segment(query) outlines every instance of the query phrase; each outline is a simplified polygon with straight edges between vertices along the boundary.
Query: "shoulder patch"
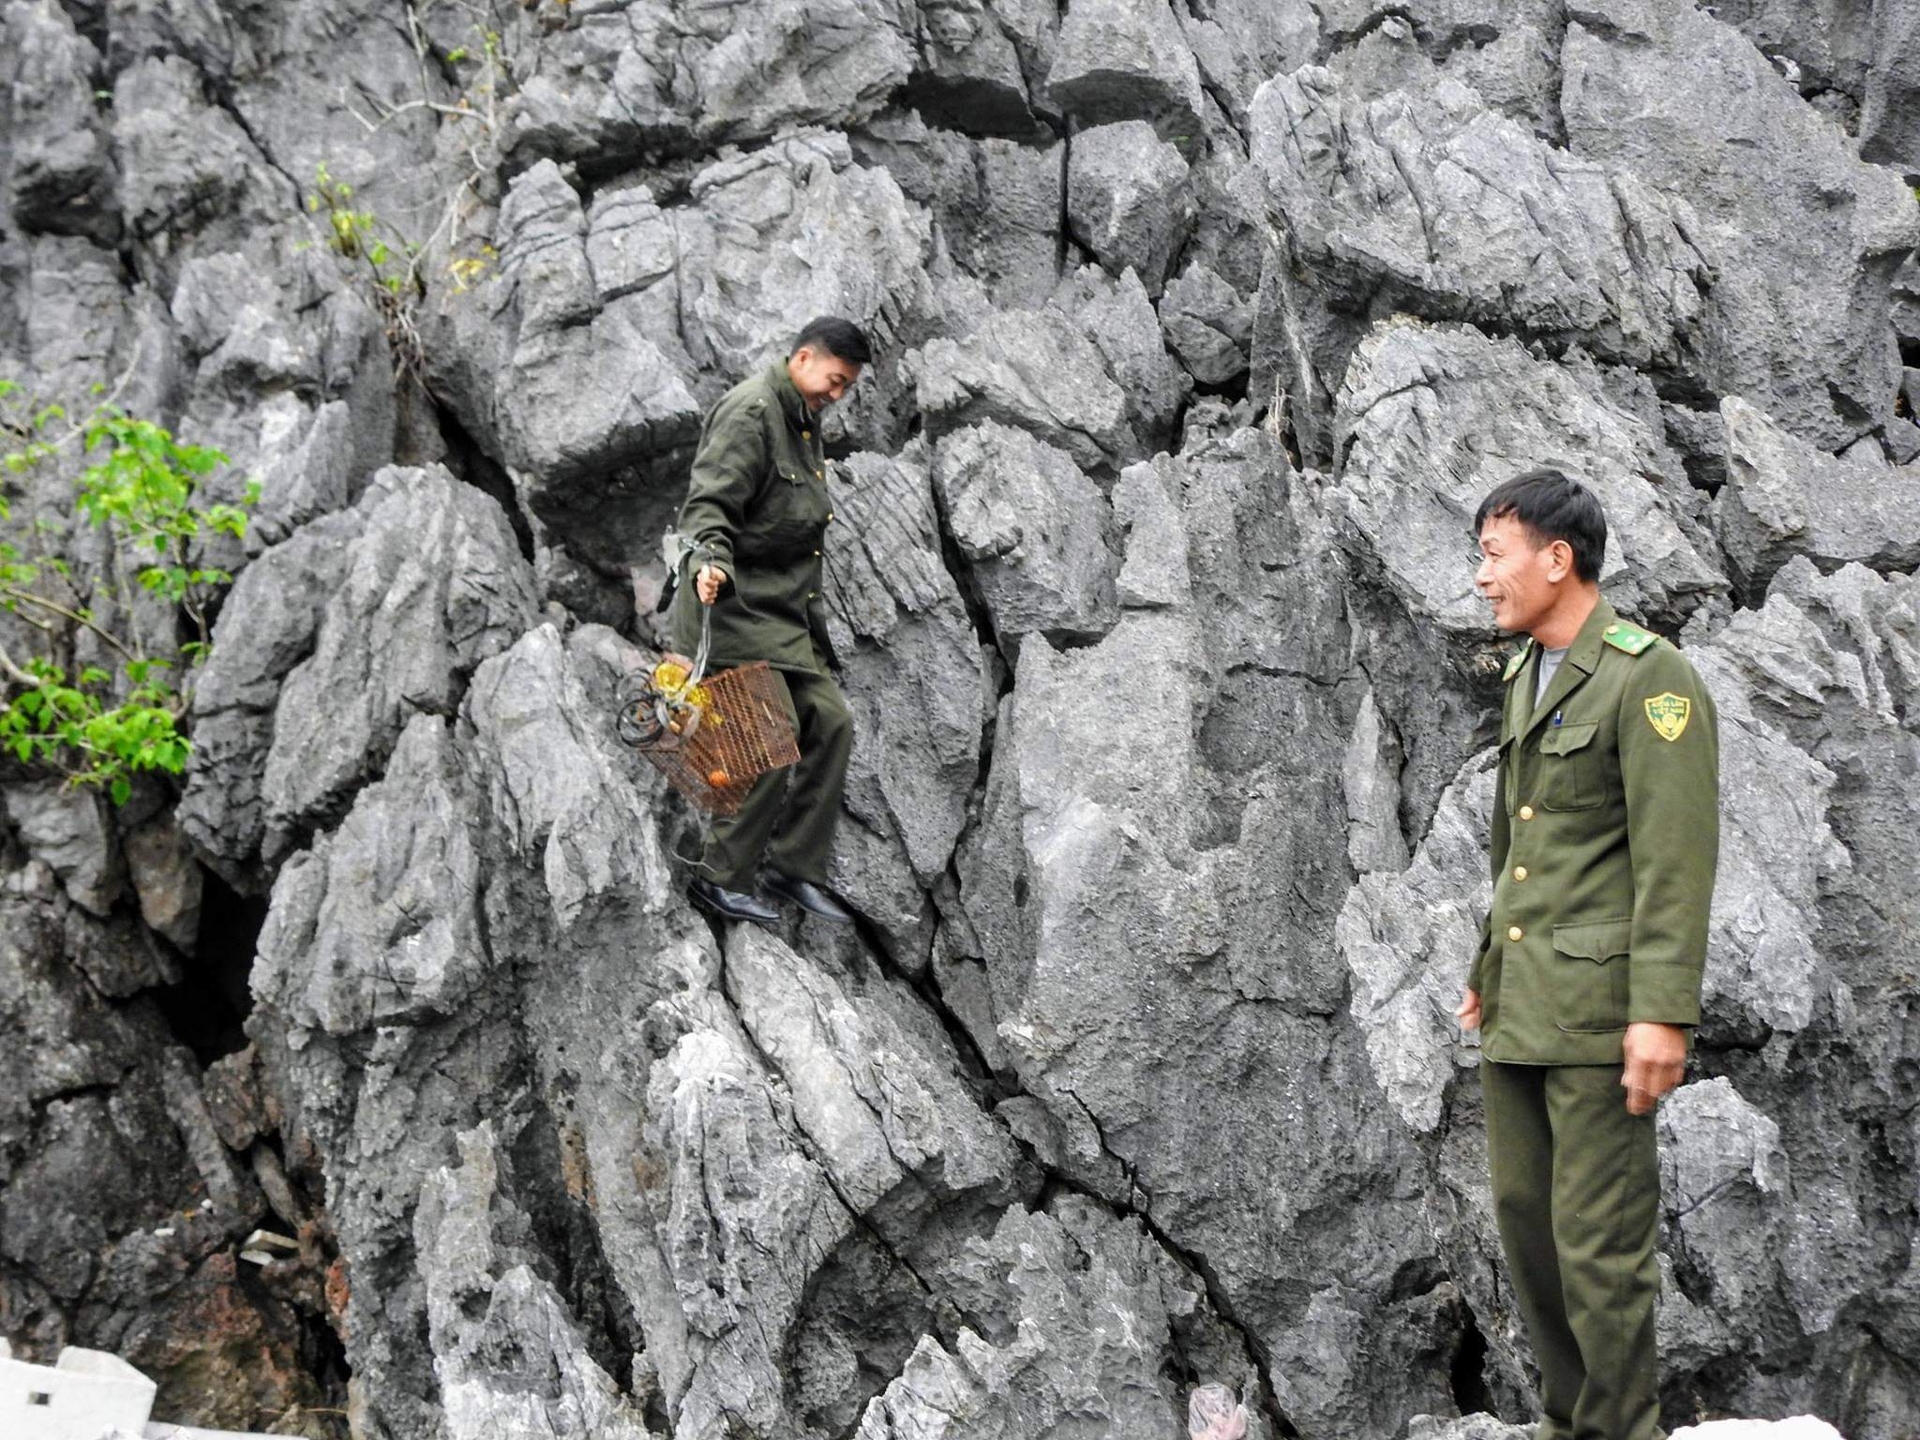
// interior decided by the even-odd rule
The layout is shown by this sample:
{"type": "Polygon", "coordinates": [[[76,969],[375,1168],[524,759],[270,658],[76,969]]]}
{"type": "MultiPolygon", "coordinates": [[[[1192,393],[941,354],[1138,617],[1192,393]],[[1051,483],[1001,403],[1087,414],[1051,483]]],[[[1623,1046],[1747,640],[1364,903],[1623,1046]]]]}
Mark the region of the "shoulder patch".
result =
{"type": "Polygon", "coordinates": [[[1603,629],[1602,638],[1605,643],[1629,655],[1638,656],[1654,645],[1661,638],[1654,633],[1620,620],[1603,629]]]}
{"type": "Polygon", "coordinates": [[[1532,643],[1530,639],[1509,661],[1502,676],[1503,683],[1512,681],[1524,665],[1532,649],[1532,643]]]}

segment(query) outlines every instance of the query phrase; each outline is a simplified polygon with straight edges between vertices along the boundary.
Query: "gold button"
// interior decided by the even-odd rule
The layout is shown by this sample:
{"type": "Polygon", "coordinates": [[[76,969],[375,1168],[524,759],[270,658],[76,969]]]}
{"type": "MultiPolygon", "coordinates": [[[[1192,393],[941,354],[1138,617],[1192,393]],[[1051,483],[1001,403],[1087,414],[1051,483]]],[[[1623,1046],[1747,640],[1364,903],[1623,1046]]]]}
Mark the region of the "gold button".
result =
{"type": "Polygon", "coordinates": [[[817,558],[821,557],[822,553],[820,550],[814,550],[813,555],[817,558]]]}
{"type": "Polygon", "coordinates": [[[1618,633],[1620,627],[1616,624],[1605,627],[1604,635],[1612,635],[1618,633]]]}
{"type": "Polygon", "coordinates": [[[1515,926],[1508,928],[1507,937],[1511,942],[1520,942],[1524,937],[1524,933],[1521,927],[1515,926]]]}
{"type": "Polygon", "coordinates": [[[1524,882],[1528,877],[1529,872],[1525,866],[1517,866],[1513,872],[1513,878],[1517,881],[1524,882]]]}
{"type": "Polygon", "coordinates": [[[810,430],[802,430],[802,439],[811,439],[811,434],[810,430]]]}
{"type": "Polygon", "coordinates": [[[1522,805],[1518,812],[1518,818],[1524,821],[1529,821],[1534,818],[1535,813],[1532,807],[1528,805],[1522,805]]]}
{"type": "Polygon", "coordinates": [[[807,592],[807,598],[809,599],[816,598],[816,592],[811,592],[807,592]]]}

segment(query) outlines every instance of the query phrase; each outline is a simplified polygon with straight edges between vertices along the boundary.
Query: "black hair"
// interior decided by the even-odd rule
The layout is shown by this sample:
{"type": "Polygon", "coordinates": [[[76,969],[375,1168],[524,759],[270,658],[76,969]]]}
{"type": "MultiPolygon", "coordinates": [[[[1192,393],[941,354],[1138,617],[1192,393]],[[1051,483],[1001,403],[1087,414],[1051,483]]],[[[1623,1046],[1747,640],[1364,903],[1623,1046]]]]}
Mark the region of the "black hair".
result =
{"type": "Polygon", "coordinates": [[[819,316],[809,321],[803,328],[790,349],[790,354],[809,347],[827,352],[851,365],[864,366],[870,362],[872,353],[868,338],[861,328],[849,320],[836,316],[819,316]]]}
{"type": "Polygon", "coordinates": [[[1541,466],[1497,485],[1480,503],[1473,522],[1476,540],[1488,520],[1511,516],[1541,545],[1564,540],[1571,548],[1574,572],[1581,580],[1597,584],[1604,560],[1608,525],[1597,497],[1585,486],[1554,468],[1541,466]]]}

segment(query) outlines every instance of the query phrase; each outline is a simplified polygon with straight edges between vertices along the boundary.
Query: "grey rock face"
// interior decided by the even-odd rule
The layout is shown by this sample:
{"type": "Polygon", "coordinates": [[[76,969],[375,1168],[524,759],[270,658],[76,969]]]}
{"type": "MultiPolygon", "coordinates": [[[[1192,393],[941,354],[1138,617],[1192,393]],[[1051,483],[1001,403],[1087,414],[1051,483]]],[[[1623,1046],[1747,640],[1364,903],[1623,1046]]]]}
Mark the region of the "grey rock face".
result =
{"type": "Polygon", "coordinates": [[[503,516],[492,501],[439,470],[383,470],[360,504],[366,520],[352,562],[320,615],[311,655],[292,668],[280,688],[274,732],[260,781],[269,852],[286,843],[280,839],[335,808],[345,794],[381,762],[412,714],[447,714],[456,702],[459,679],[531,625],[534,603],[529,574],[503,516]],[[302,718],[324,711],[329,723],[317,730],[302,718]]]}
{"type": "Polygon", "coordinates": [[[1059,312],[1050,309],[1032,312],[997,312],[967,340],[936,339],[909,357],[907,364],[922,413],[935,434],[983,420],[1030,430],[1037,438],[1063,450],[1085,469],[1108,467],[1131,456],[1137,445],[1128,423],[1127,397],[1112,378],[1101,351],[1059,312]]]}
{"type": "Polygon", "coordinates": [[[8,205],[18,224],[36,230],[87,235],[111,243],[119,226],[112,202],[115,178],[107,137],[91,97],[101,59],[94,47],[77,33],[66,12],[57,5],[16,0],[5,10],[4,27],[13,63],[10,76],[8,205]]]}
{"type": "Polygon", "coordinates": [[[1155,3],[1134,5],[1122,0],[1090,0],[1067,10],[1045,86],[1054,104],[1092,124],[1136,118],[1168,117],[1178,123],[1197,124],[1202,116],[1203,100],[1198,67],[1170,7],[1155,3]]]}
{"type": "Polygon", "coordinates": [[[1877,568],[1910,569],[1920,561],[1920,521],[1912,504],[1919,471],[1889,470],[1882,465],[1833,458],[1785,431],[1753,406],[1733,396],[1721,403],[1729,477],[1716,502],[1716,527],[1735,579],[1756,590],[1762,589],[1776,568],[1797,552],[1829,566],[1856,560],[1877,568]]]}
{"type": "Polygon", "coordinates": [[[424,1185],[415,1224],[437,1370],[444,1404],[443,1433],[450,1437],[538,1436],[561,1437],[586,1433],[618,1440],[649,1440],[653,1434],[619,1386],[594,1363],[572,1324],[565,1301],[538,1273],[540,1262],[527,1216],[500,1193],[502,1157],[490,1124],[460,1135],[461,1165],[439,1169],[424,1185]]]}
{"type": "Polygon", "coordinates": [[[1700,222],[1695,240],[1714,268],[1702,377],[1722,393],[1740,393],[1794,432],[1828,448],[1838,448],[1869,428],[1898,384],[1897,356],[1886,335],[1886,279],[1920,235],[1912,197],[1894,176],[1854,157],[1838,129],[1804,105],[1779,73],[1740,34],[1703,14],[1624,3],[1592,7],[1570,22],[1563,51],[1562,107],[1573,151],[1634,172],[1647,185],[1686,194],[1700,222]],[[1734,168],[1720,163],[1729,142],[1751,151],[1750,163],[1734,168]],[[1844,225],[1831,221],[1836,204],[1846,214],[1844,225]]]}
{"type": "Polygon", "coordinates": [[[126,861],[110,824],[107,804],[96,791],[76,788],[61,781],[11,785],[3,797],[7,816],[30,855],[48,867],[59,878],[72,901],[96,915],[106,916],[126,883],[126,861]]]}
{"type": "Polygon", "coordinates": [[[658,0],[636,0],[586,16],[539,47],[542,65],[521,84],[506,117],[505,145],[521,155],[578,158],[628,155],[647,147],[711,149],[722,141],[756,139],[793,125],[854,123],[877,111],[914,65],[914,11],[894,0],[841,0],[819,11],[777,0],[749,0],[694,17],[658,0]],[[784,61],[795,43],[806,47],[811,58],[804,75],[784,61]]]}
{"type": "Polygon", "coordinates": [[[1212,386],[1224,385],[1246,371],[1252,331],[1252,308],[1231,286],[1204,263],[1194,263],[1171,282],[1161,300],[1159,314],[1170,345],[1195,381],[1212,386]]]}
{"type": "Polygon", "coordinates": [[[1068,217],[1075,238],[1113,272],[1132,267],[1152,296],[1161,290],[1168,262],[1192,214],[1184,190],[1189,168],[1177,149],[1159,139],[1147,122],[1136,120],[1094,127],[1075,135],[1069,152],[1067,190],[1068,217]]]}
{"type": "Polygon", "coordinates": [[[835,882],[870,917],[890,930],[920,927],[926,905],[923,888],[945,872],[966,819],[964,801],[979,773],[982,730],[989,713],[989,679],[980,641],[942,551],[942,528],[925,449],[917,445],[892,458],[862,453],[832,472],[829,484],[836,519],[828,535],[826,593],[830,633],[859,735],[849,781],[849,814],[863,832],[884,838],[890,863],[856,866],[853,848],[843,846],[835,882]]]}
{"type": "Polygon", "coordinates": [[[1031,632],[1100,635],[1117,619],[1108,506],[1102,494],[1067,454],[1023,432],[988,421],[944,437],[934,451],[933,478],[950,531],[972,566],[997,637],[1010,646],[1031,632]]]}
{"type": "Polygon", "coordinates": [[[1691,214],[1628,171],[1570,157],[1490,109],[1476,92],[1444,78],[1428,88],[1371,96],[1323,69],[1309,67],[1270,82],[1254,103],[1252,156],[1301,278],[1280,289],[1282,356],[1276,361],[1298,406],[1317,425],[1369,314],[1398,310],[1435,319],[1463,319],[1584,345],[1601,357],[1660,370],[1687,370],[1698,346],[1711,270],[1690,236],[1691,214]]]}

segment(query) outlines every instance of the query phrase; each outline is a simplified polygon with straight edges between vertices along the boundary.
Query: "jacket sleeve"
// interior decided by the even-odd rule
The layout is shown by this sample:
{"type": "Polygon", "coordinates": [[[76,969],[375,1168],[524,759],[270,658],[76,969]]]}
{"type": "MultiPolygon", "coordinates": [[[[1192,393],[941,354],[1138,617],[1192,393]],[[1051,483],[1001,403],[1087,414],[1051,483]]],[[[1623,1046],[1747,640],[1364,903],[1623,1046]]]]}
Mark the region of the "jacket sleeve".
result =
{"type": "Polygon", "coordinates": [[[719,567],[731,582],[735,575],[734,543],[768,466],[768,448],[759,410],[762,402],[725,397],[710,418],[691,468],[689,492],[680,514],[679,531],[693,545],[691,563],[694,573],[707,562],[719,567]]]}
{"type": "Polygon", "coordinates": [[[1689,662],[1672,646],[1662,641],[1635,661],[1617,721],[1634,895],[1629,968],[1629,1022],[1653,1021],[1688,1027],[1698,1024],[1710,906],[1717,867],[1719,823],[1717,718],[1710,696],[1689,662]],[[1674,739],[1666,738],[1683,719],[1685,724],[1674,739]]]}
{"type": "MultiPolygon", "coordinates": [[[[1506,807],[1506,759],[1503,742],[1496,763],[1490,831],[1489,858],[1491,875],[1496,885],[1504,868],[1510,843],[1510,823],[1506,807]]],[[[1467,987],[1478,994],[1483,992],[1483,968],[1491,944],[1492,918],[1491,902],[1482,922],[1478,949],[1467,980],[1467,987]]]]}

